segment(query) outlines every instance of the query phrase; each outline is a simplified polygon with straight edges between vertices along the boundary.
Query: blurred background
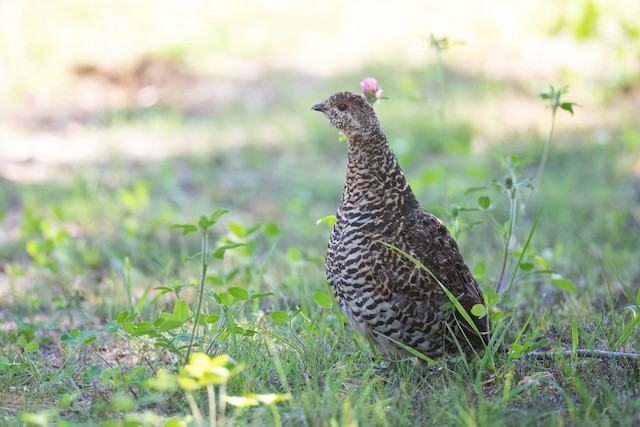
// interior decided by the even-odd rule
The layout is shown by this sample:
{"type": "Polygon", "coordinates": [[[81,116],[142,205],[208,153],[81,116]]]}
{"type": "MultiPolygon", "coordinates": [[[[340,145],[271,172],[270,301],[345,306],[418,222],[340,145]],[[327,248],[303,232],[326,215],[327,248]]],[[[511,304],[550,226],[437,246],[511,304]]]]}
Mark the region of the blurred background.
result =
{"type": "MultiPolygon", "coordinates": [[[[537,94],[568,84],[566,99],[577,103],[574,116],[559,109],[549,161],[539,189],[523,211],[514,240],[522,244],[540,206],[544,206],[533,249],[578,287],[598,293],[604,279],[639,286],[640,196],[640,4],[637,0],[446,1],[333,1],[257,0],[237,2],[147,0],[90,2],[83,0],[1,0],[0,5],[0,281],[0,293],[6,301],[44,282],[54,291],[72,286],[99,289],[128,258],[143,284],[175,276],[182,257],[198,249],[198,239],[184,240],[170,225],[188,222],[226,206],[238,240],[254,225],[262,225],[263,236],[256,240],[256,254],[274,265],[309,265],[315,285],[322,285],[322,259],[330,230],[315,220],[335,213],[344,177],[346,150],[338,135],[310,106],[341,90],[358,91],[361,78],[376,76],[388,98],[375,107],[420,202],[450,223],[456,207],[476,207],[479,194],[491,196],[498,226],[508,219],[509,200],[489,185],[480,193],[468,190],[505,177],[500,160],[509,154],[531,161],[519,171],[523,180],[534,175],[551,126],[551,111],[537,94]]],[[[491,286],[500,265],[502,240],[494,225],[483,212],[465,211],[458,220],[467,225],[483,222],[459,236],[463,252],[485,286],[491,286]]],[[[272,276],[270,285],[278,287],[279,275],[272,276]]]]}

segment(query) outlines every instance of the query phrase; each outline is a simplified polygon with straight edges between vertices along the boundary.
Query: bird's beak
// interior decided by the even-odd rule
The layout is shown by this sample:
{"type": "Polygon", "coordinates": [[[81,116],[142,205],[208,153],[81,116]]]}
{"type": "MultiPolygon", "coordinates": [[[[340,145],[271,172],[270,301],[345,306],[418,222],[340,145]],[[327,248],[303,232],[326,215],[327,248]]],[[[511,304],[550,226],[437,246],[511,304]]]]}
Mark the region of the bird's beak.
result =
{"type": "Polygon", "coordinates": [[[326,109],[323,103],[319,103],[312,106],[311,109],[317,111],[324,112],[326,109]]]}

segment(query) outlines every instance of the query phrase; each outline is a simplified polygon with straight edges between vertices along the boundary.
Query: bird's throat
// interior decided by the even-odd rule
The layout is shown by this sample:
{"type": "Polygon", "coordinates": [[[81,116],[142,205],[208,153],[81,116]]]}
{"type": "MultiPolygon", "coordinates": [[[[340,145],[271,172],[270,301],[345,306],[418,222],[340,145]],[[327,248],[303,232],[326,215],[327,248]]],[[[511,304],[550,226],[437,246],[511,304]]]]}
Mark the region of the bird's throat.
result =
{"type": "Polygon", "coordinates": [[[378,206],[389,200],[402,200],[412,204],[417,202],[406,180],[395,155],[388,144],[384,134],[370,135],[366,139],[354,138],[348,139],[348,156],[347,171],[342,200],[343,205],[355,205],[362,206],[371,205],[378,206]]]}

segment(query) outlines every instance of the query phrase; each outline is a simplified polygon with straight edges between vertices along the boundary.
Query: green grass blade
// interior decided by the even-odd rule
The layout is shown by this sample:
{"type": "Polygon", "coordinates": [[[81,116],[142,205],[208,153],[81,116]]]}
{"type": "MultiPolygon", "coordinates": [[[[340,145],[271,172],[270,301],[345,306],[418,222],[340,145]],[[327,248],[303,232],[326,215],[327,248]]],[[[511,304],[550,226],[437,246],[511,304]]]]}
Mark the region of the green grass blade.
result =
{"type": "Polygon", "coordinates": [[[577,348],[578,348],[579,339],[577,321],[574,315],[571,319],[572,351],[572,357],[576,357],[577,348]]]}
{"type": "Polygon", "coordinates": [[[620,347],[629,337],[635,328],[639,325],[640,325],[640,315],[633,320],[633,321],[628,324],[619,338],[615,343],[615,347],[620,347]]]}
{"type": "Polygon", "coordinates": [[[379,334],[379,335],[392,342],[399,347],[404,350],[408,352],[412,355],[424,361],[437,366],[441,366],[443,364],[425,355],[419,351],[409,346],[390,337],[385,335],[379,334]]]}
{"type": "Polygon", "coordinates": [[[521,252],[515,267],[510,281],[509,286],[505,294],[505,298],[508,296],[512,288],[518,270],[523,258],[526,253],[531,241],[542,212],[542,207],[541,207],[536,217],[526,241],[521,252]]]}
{"type": "MultiPolygon", "coordinates": [[[[443,290],[456,309],[473,330],[479,337],[483,336],[465,308],[461,304],[457,299],[437,277],[425,266],[418,260],[409,254],[398,248],[392,245],[382,241],[378,241],[382,244],[396,251],[408,259],[430,275],[438,284],[443,290]]],[[[483,339],[482,341],[484,346],[486,346],[483,339]]]]}

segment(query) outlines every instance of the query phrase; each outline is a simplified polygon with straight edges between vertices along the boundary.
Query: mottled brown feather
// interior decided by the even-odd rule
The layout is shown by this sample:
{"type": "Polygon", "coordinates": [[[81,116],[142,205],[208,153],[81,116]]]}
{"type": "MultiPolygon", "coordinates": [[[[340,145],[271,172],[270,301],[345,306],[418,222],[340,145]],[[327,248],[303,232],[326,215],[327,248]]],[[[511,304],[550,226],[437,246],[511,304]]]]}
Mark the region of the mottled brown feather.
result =
{"type": "Polygon", "coordinates": [[[473,329],[455,310],[444,292],[433,277],[404,256],[380,242],[392,245],[416,258],[440,280],[469,313],[474,304],[483,304],[482,293],[459,252],[457,244],[441,221],[420,207],[391,149],[375,112],[363,96],[341,91],[312,108],[324,113],[330,124],[345,133],[348,145],[348,158],[346,180],[327,251],[326,262],[326,277],[337,301],[354,329],[373,340],[385,354],[403,353],[392,340],[399,341],[433,358],[458,351],[451,330],[465,351],[484,348],[489,329],[486,317],[478,318],[470,314],[482,336],[478,336],[473,329]]]}

